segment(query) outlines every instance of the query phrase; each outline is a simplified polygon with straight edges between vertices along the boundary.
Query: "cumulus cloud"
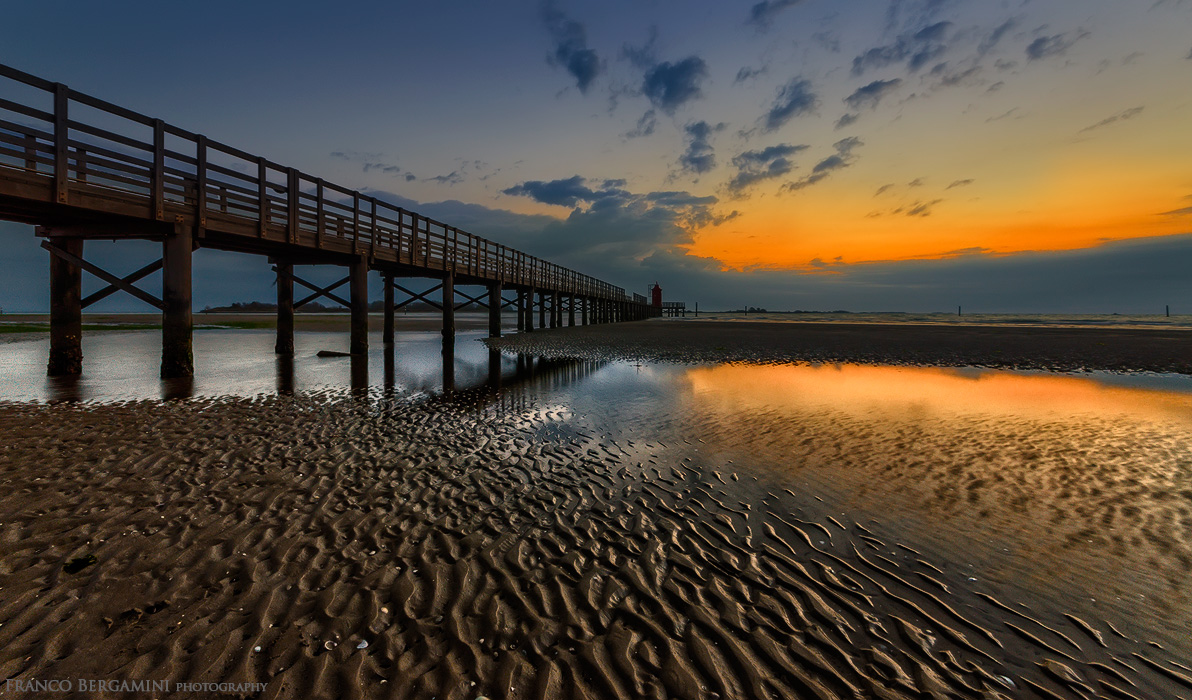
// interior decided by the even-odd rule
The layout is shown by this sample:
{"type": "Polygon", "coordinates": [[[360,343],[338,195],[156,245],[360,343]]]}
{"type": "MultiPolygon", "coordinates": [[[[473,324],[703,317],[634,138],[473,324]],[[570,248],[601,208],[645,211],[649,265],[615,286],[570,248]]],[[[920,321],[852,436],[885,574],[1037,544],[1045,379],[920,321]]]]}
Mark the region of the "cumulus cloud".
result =
{"type": "Polygon", "coordinates": [[[836,142],[833,146],[836,153],[823,159],[815,165],[810,174],[799,180],[785,184],[783,190],[797,191],[818,183],[829,176],[834,172],[849,166],[855,161],[854,150],[864,144],[858,137],[849,137],[836,142]]]}
{"type": "Polygon", "coordinates": [[[818,104],[818,99],[812,88],[810,81],[800,78],[796,78],[780,89],[771,107],[764,117],[765,131],[773,131],[779,128],[793,118],[812,112],[818,104]]]}
{"type": "Polygon", "coordinates": [[[889,80],[877,80],[858,88],[843,100],[852,110],[859,110],[865,108],[875,108],[884,97],[898,88],[904,82],[898,78],[889,80]]]}
{"type": "Polygon", "coordinates": [[[712,125],[705,121],[689,123],[684,128],[685,137],[687,144],[685,150],[679,159],[679,165],[685,171],[697,174],[705,173],[714,168],[716,163],[713,148],[710,140],[712,135],[716,132],[724,129],[726,125],[722,123],[712,125]]]}
{"type": "Polygon", "coordinates": [[[1034,61],[1065,55],[1072,46],[1080,40],[1088,36],[1087,32],[1064,33],[1040,37],[1031,42],[1026,48],[1027,60],[1034,61]]]}
{"type": "Polygon", "coordinates": [[[1124,121],[1132,118],[1138,115],[1144,110],[1144,106],[1136,106],[1101,120],[1080,130],[1077,134],[1082,134],[1120,121],[1124,121]]]}
{"type": "Polygon", "coordinates": [[[755,4],[751,7],[749,17],[747,23],[752,24],[761,29],[768,28],[777,14],[786,9],[798,4],[804,0],[764,0],[755,4]]]}
{"type": "Polygon", "coordinates": [[[707,64],[699,57],[694,55],[674,63],[668,62],[659,63],[649,68],[644,75],[642,91],[655,107],[668,114],[673,114],[679,107],[701,96],[701,84],[708,74],[707,64]]]}
{"type": "Polygon", "coordinates": [[[915,32],[902,34],[891,44],[871,48],[854,58],[852,68],[853,75],[859,76],[872,69],[879,69],[905,62],[912,72],[917,71],[943,54],[948,49],[944,42],[952,23],[944,21],[935,23],[922,28],[915,32]]]}
{"type": "Polygon", "coordinates": [[[591,85],[602,70],[601,62],[596,52],[588,46],[585,25],[568,18],[557,6],[553,0],[546,0],[541,7],[540,16],[549,33],[554,46],[552,52],[547,59],[550,64],[563,67],[575,80],[580,92],[586,94],[591,85]]]}
{"type": "Polygon", "coordinates": [[[795,168],[790,159],[794,155],[809,148],[809,145],[795,145],[782,143],[759,150],[744,151],[733,158],[732,162],[737,171],[726,187],[732,192],[739,193],[760,182],[784,176],[795,168]]]}

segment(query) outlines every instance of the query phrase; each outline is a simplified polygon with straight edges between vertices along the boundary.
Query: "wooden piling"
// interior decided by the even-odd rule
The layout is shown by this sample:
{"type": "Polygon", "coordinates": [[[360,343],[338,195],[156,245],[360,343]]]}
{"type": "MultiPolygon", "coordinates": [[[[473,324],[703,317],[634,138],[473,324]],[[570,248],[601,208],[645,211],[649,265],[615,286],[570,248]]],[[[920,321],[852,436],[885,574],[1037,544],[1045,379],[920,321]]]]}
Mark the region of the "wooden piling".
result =
{"type": "Polygon", "coordinates": [[[577,298],[574,294],[569,296],[568,311],[568,326],[573,328],[576,324],[576,309],[575,307],[577,298]]]}
{"type": "Polygon", "coordinates": [[[561,296],[560,292],[556,291],[551,294],[550,324],[551,328],[558,328],[561,324],[561,305],[560,307],[561,296]]]}
{"type": "Polygon", "coordinates": [[[383,275],[384,288],[383,301],[384,310],[383,343],[386,347],[394,345],[395,324],[395,309],[393,279],[393,275],[383,275]]]}
{"type": "Polygon", "coordinates": [[[533,317],[534,303],[536,293],[534,288],[530,287],[527,291],[526,295],[524,311],[525,311],[525,332],[532,332],[534,329],[534,321],[533,317]]]}
{"type": "Polygon", "coordinates": [[[501,325],[501,315],[503,300],[503,286],[501,281],[496,281],[488,284],[489,318],[489,337],[501,337],[502,332],[501,325]]]}
{"type": "Polygon", "coordinates": [[[162,346],[161,378],[189,377],[194,375],[192,341],[192,274],[193,230],[189,225],[177,224],[173,234],[165,239],[163,245],[162,346]]]}
{"type": "Polygon", "coordinates": [[[546,317],[547,305],[547,292],[539,292],[538,295],[539,312],[538,310],[539,317],[538,321],[539,327],[543,329],[547,328],[547,321],[546,317]]]}
{"type": "Polygon", "coordinates": [[[455,322],[454,308],[455,306],[454,275],[452,271],[447,271],[444,277],[442,288],[442,349],[443,371],[443,385],[444,391],[454,390],[455,322]]]}
{"type": "Polygon", "coordinates": [[[350,265],[349,277],[351,322],[349,352],[354,355],[368,353],[368,295],[367,284],[369,267],[367,258],[359,256],[350,265]]]}
{"type": "Polygon", "coordinates": [[[275,354],[282,355],[294,355],[294,300],[293,263],[278,260],[275,265],[277,290],[277,323],[275,349],[275,354]]]}
{"type": "MultiPolygon", "coordinates": [[[[67,376],[81,374],[83,356],[81,346],[81,283],[82,271],[80,267],[50,253],[50,350],[47,371],[48,376],[67,376]]],[[[53,241],[57,246],[75,257],[83,258],[83,238],[63,238],[53,241]]]]}

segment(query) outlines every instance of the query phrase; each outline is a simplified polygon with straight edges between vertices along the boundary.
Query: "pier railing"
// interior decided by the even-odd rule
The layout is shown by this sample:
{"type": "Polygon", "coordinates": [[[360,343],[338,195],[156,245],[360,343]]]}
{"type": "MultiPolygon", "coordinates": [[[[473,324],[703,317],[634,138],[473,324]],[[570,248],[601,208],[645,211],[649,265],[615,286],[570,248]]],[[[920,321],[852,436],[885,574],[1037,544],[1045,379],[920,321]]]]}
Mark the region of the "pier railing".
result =
{"type": "Polygon", "coordinates": [[[167,221],[191,221],[199,231],[217,232],[222,236],[285,244],[310,250],[367,255],[374,261],[424,270],[447,271],[473,278],[604,299],[627,300],[624,289],[516,250],[366,194],[343,187],[192,132],[0,64],[0,180],[9,181],[0,193],[16,191],[42,201],[104,213],[167,221]]]}

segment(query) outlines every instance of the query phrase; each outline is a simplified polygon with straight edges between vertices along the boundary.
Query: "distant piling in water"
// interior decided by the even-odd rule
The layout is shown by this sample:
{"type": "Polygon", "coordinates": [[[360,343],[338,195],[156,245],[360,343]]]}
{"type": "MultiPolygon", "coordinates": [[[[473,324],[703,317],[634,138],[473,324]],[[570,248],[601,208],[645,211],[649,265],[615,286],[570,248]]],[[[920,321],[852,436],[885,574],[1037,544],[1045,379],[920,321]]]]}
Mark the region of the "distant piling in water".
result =
{"type": "Polygon", "coordinates": [[[1170,317],[1170,307],[1169,305],[1165,305],[1165,315],[1166,317],[1170,317]]]}
{"type": "Polygon", "coordinates": [[[958,317],[962,316],[962,307],[958,305],[958,309],[957,313],[958,317]]]}

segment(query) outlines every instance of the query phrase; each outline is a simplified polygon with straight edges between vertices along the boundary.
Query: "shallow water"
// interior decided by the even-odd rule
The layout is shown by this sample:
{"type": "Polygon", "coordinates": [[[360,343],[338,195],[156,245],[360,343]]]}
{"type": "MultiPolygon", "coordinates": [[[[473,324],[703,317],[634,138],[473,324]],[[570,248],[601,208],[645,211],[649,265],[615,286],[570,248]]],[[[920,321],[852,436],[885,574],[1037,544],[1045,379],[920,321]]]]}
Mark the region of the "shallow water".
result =
{"type": "MultiPolygon", "coordinates": [[[[725,655],[756,659],[764,675],[784,679],[770,639],[772,612],[804,600],[813,622],[793,620],[793,636],[828,656],[794,661],[843,696],[857,680],[904,689],[975,688],[982,670],[1018,680],[1001,690],[1022,697],[1031,683],[1064,697],[1082,697],[1085,682],[1124,685],[1102,665],[1128,677],[1137,697],[1174,696],[1171,675],[1188,677],[1177,661],[1191,657],[1192,601],[1186,583],[1192,570],[1192,390],[1186,377],[1111,374],[1080,376],[982,370],[840,365],[697,365],[544,362],[528,358],[497,358],[501,391],[488,390],[490,355],[472,334],[457,341],[456,393],[434,410],[442,384],[438,334],[405,334],[390,364],[375,337],[365,379],[347,358],[321,360],[312,355],[337,340],[327,334],[299,334],[292,370],[278,369],[269,332],[196,332],[195,397],[247,396],[269,426],[269,395],[287,394],[345,417],[284,450],[331,452],[349,470],[347,493],[382,493],[366,469],[380,461],[384,476],[431,498],[390,505],[420,533],[393,544],[428,569],[441,560],[431,541],[456,550],[469,532],[440,531],[423,513],[483,513],[491,532],[479,572],[516,557],[515,575],[588,561],[593,611],[561,613],[567,580],[533,580],[511,617],[540,628],[554,614],[568,627],[541,644],[609,645],[617,667],[639,663],[615,654],[638,634],[658,634],[649,666],[669,639],[672,654],[690,654],[713,688],[740,690],[751,676],[725,655]],[[413,476],[391,466],[407,445],[405,425],[417,425],[429,454],[409,461],[425,465],[413,476]],[[663,626],[600,634],[616,607],[663,626]],[[431,418],[392,405],[394,397],[428,403],[431,418]],[[504,516],[466,494],[477,480],[497,479],[480,490],[504,516]]],[[[82,397],[102,415],[104,402],[169,395],[178,388],[156,380],[156,333],[94,335],[85,346],[87,374],[68,391],[43,379],[44,341],[0,346],[0,400],[25,402],[82,397]]],[[[234,453],[251,455],[283,448],[267,442],[258,447],[236,442],[234,453]]],[[[218,414],[223,403],[196,402],[204,415],[218,414]]],[[[472,622],[480,643],[498,633],[472,622]]],[[[275,420],[279,436],[298,417],[275,420]]],[[[435,584],[413,595],[440,598],[435,584]]],[[[333,462],[321,476],[338,481],[333,462]]]]}

